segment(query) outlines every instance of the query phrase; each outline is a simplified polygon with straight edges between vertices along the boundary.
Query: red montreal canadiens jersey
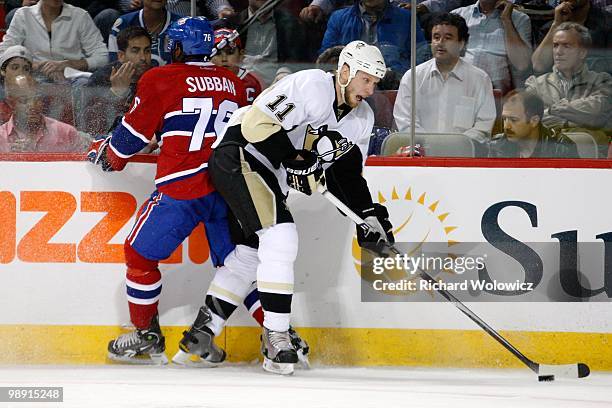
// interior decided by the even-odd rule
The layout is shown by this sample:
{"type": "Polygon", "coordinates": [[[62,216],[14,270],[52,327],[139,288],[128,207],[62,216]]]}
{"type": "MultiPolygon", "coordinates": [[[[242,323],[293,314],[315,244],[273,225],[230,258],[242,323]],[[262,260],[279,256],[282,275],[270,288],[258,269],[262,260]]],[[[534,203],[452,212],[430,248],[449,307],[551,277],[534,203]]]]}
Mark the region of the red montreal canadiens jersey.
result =
{"type": "Polygon", "coordinates": [[[209,63],[174,63],[147,71],[138,82],[136,94],[131,108],[113,134],[110,144],[111,150],[118,156],[125,159],[135,154],[148,144],[155,135],[160,148],[155,182],[158,190],[175,199],[191,199],[200,197],[215,190],[207,173],[208,160],[212,150],[211,145],[222,131],[233,112],[240,107],[246,105],[246,93],[242,81],[228,70],[209,63]]]}
{"type": "Polygon", "coordinates": [[[241,67],[237,75],[242,80],[246,90],[247,100],[248,104],[252,104],[255,99],[262,91],[262,83],[260,79],[253,73],[248,71],[241,67]]]}

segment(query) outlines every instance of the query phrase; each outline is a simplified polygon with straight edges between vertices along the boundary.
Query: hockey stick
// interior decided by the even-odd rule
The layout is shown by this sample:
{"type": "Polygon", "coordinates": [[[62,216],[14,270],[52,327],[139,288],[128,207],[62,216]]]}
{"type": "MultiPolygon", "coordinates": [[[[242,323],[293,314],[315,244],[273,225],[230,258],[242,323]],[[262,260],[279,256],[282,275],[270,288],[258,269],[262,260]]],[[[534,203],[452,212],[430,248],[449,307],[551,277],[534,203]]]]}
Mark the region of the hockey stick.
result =
{"type": "MultiPolygon", "coordinates": [[[[437,292],[456,307],[463,313],[516,357],[535,373],[538,374],[538,381],[553,381],[556,376],[570,378],[582,378],[588,376],[590,372],[589,367],[583,363],[579,363],[563,365],[548,365],[535,362],[527,357],[459,300],[451,293],[441,288],[436,288],[437,292]]],[[[357,226],[367,232],[372,228],[360,217],[356,214],[341,201],[326,189],[323,185],[319,185],[318,190],[322,195],[342,212],[348,216],[357,226]]],[[[420,278],[429,282],[436,283],[437,281],[426,272],[418,268],[420,278]]],[[[393,244],[387,242],[386,245],[394,254],[401,255],[400,251],[395,248],[393,244]]]]}
{"type": "Polygon", "coordinates": [[[241,35],[261,16],[266,14],[271,11],[277,6],[285,0],[269,0],[260,7],[260,8],[243,22],[236,31],[236,32],[224,39],[213,47],[210,58],[214,57],[218,52],[232,42],[241,35]]]}

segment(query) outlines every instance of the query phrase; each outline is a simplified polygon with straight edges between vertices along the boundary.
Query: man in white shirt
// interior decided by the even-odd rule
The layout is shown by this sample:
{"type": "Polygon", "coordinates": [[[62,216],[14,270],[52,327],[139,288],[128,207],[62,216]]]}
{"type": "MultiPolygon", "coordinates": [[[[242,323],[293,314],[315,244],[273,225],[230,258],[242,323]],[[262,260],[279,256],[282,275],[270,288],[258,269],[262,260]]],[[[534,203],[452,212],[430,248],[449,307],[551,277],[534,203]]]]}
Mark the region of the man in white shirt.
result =
{"type": "Polygon", "coordinates": [[[44,76],[53,81],[64,81],[64,71],[67,67],[83,71],[92,71],[106,64],[108,60],[108,51],[100,33],[87,11],[63,2],[63,0],[40,0],[37,4],[27,7],[21,7],[15,14],[8,30],[0,46],[0,53],[4,52],[8,47],[15,45],[24,45],[33,55],[35,72],[44,76]]]}
{"type": "MultiPolygon", "coordinates": [[[[464,133],[481,145],[488,142],[496,115],[491,80],[485,72],[467,62],[460,56],[464,54],[469,35],[465,20],[459,15],[446,13],[435,16],[432,20],[432,40],[431,47],[434,58],[416,67],[416,132],[449,133],[464,133]]],[[[411,123],[411,69],[402,77],[394,108],[394,118],[399,131],[409,131],[411,123]]]]}

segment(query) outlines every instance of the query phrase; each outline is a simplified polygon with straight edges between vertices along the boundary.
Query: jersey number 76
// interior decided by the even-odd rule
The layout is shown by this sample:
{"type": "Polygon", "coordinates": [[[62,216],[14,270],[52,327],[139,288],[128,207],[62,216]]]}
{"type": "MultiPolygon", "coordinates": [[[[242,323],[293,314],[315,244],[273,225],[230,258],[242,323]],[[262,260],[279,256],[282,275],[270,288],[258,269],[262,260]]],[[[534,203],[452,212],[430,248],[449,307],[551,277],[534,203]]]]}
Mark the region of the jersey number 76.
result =
{"type": "Polygon", "coordinates": [[[203,143],[204,137],[215,137],[220,134],[234,111],[239,107],[236,102],[229,100],[225,100],[220,103],[217,110],[213,110],[213,98],[183,98],[182,113],[197,113],[199,116],[192,133],[189,147],[189,151],[193,152],[201,150],[203,143]]]}

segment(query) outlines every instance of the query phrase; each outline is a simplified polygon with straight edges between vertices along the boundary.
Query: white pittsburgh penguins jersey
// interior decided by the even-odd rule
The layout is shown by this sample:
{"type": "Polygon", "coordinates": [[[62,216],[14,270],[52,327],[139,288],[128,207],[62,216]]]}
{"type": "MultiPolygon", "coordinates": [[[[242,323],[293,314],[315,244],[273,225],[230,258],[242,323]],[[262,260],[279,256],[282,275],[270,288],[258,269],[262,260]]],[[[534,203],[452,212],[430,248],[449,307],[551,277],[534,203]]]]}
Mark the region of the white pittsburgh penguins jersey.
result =
{"type": "MultiPolygon", "coordinates": [[[[304,149],[317,151],[325,170],[351,149],[359,149],[362,162],[361,167],[365,163],[369,141],[374,123],[374,114],[367,102],[363,101],[346,115],[335,110],[336,91],[333,75],[318,69],[310,69],[291,74],[264,91],[252,104],[286,131],[290,140],[296,150],[304,149]],[[337,113],[340,118],[338,122],[337,113]]],[[[265,156],[249,144],[244,148],[275,174],[283,191],[287,193],[286,173],[283,167],[275,168],[265,156]]],[[[244,115],[251,107],[247,106],[235,111],[229,121],[226,128],[241,123],[244,115]]],[[[222,139],[223,134],[215,144],[215,147],[222,139]]]]}

